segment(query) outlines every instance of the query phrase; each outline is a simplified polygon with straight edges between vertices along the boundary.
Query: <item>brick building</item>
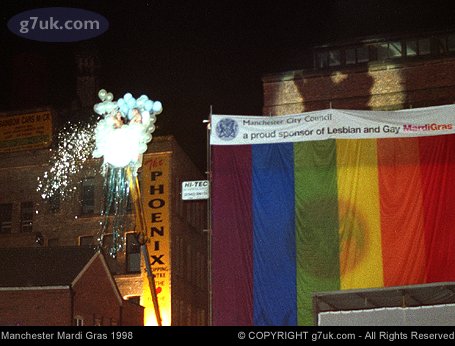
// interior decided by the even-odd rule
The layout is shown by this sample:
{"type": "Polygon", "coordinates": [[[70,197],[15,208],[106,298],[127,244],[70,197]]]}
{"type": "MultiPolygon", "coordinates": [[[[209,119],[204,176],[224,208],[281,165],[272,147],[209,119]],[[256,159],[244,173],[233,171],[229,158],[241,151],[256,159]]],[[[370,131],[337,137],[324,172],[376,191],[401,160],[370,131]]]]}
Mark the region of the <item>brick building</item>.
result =
{"type": "MultiPolygon", "coordinates": [[[[144,208],[148,217],[149,250],[153,269],[156,277],[158,297],[165,302],[160,306],[163,325],[208,325],[208,315],[207,235],[206,228],[207,212],[205,200],[184,201],[180,198],[182,181],[205,179],[172,136],[154,137],[143,157],[143,166],[137,174],[141,188],[144,208]],[[150,180],[151,175],[156,176],[159,181],[150,180]],[[161,217],[165,212],[167,216],[165,220],[161,217]],[[150,215],[155,215],[154,220],[150,220],[150,215]],[[141,172],[147,168],[147,174],[141,172]],[[152,251],[158,249],[164,253],[152,251]]],[[[37,190],[37,179],[50,169],[50,157],[52,153],[47,147],[26,150],[0,152],[0,247],[40,246],[55,247],[79,245],[83,247],[94,244],[94,237],[100,231],[101,213],[104,204],[103,177],[100,173],[101,159],[90,159],[70,180],[74,190],[69,197],[43,200],[37,190]]],[[[144,283],[146,279],[143,261],[135,233],[134,209],[130,206],[125,222],[124,237],[122,241],[123,250],[114,258],[106,256],[122,297],[145,306],[143,323],[148,324],[155,311],[148,297],[150,290],[144,283]]],[[[106,234],[104,243],[107,252],[113,234],[106,234]]]]}
{"type": "Polygon", "coordinates": [[[263,114],[291,114],[330,108],[353,109],[392,110],[450,104],[455,101],[455,34],[451,32],[431,32],[425,33],[362,38],[343,42],[338,42],[316,47],[301,60],[306,63],[300,69],[279,73],[270,74],[263,77],[263,85],[264,99],[263,114]]]}
{"type": "MultiPolygon", "coordinates": [[[[302,64],[295,69],[263,76],[263,93],[264,97],[263,114],[272,115],[295,114],[326,109],[394,110],[453,104],[455,100],[455,31],[426,32],[409,34],[400,34],[353,39],[348,41],[332,43],[315,47],[302,56],[302,64]]],[[[368,290],[352,290],[352,296],[342,291],[334,291],[327,295],[329,303],[325,304],[318,296],[325,293],[317,293],[313,302],[315,319],[320,311],[347,310],[359,310],[371,302],[368,290]],[[354,296],[361,299],[354,303],[354,296]]],[[[417,290],[425,291],[426,297],[435,297],[437,292],[442,297],[443,288],[437,284],[426,286],[407,286],[395,292],[405,293],[408,299],[417,290]]],[[[392,288],[387,292],[381,289],[377,291],[371,290],[376,307],[393,306],[384,300],[391,297],[392,288]]],[[[404,307],[405,297],[401,295],[394,306],[404,307]]],[[[424,298],[420,297],[414,301],[419,305],[427,305],[424,298]]],[[[451,301],[437,302],[433,304],[447,304],[451,301]]],[[[347,313],[345,319],[352,318],[347,313]]]]}
{"type": "Polygon", "coordinates": [[[0,252],[0,260],[2,264],[0,271],[0,325],[51,326],[60,326],[83,325],[89,326],[100,325],[141,325],[143,318],[143,307],[126,300],[122,299],[102,253],[94,247],[39,247],[17,247],[3,248],[0,252]]]}

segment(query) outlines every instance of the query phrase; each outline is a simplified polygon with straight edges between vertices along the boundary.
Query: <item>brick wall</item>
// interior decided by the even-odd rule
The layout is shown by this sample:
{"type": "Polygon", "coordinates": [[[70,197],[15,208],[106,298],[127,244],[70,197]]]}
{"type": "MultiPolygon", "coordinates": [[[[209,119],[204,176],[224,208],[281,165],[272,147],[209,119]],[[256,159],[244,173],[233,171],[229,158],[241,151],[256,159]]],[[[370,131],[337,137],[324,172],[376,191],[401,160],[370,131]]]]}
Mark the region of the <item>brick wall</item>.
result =
{"type": "Polygon", "coordinates": [[[121,314],[120,309],[121,305],[115,292],[116,288],[112,284],[99,256],[97,256],[93,262],[74,285],[73,289],[74,299],[74,314],[84,317],[84,325],[95,325],[95,319],[101,319],[103,325],[111,325],[112,321],[115,323],[120,323],[121,314]]]}
{"type": "Polygon", "coordinates": [[[22,290],[0,291],[0,325],[47,326],[66,326],[71,325],[72,321],[71,302],[70,290],[69,289],[48,289],[22,290]]]}
{"type": "Polygon", "coordinates": [[[455,58],[450,58],[441,59],[423,60],[400,64],[372,64],[366,68],[347,69],[342,71],[320,73],[300,71],[285,72],[264,77],[263,81],[264,101],[263,114],[290,114],[330,108],[349,109],[394,109],[413,108],[454,103],[455,99],[455,58]]]}
{"type": "Polygon", "coordinates": [[[143,326],[144,324],[144,308],[141,306],[128,301],[124,301],[123,305],[122,310],[121,322],[122,326],[143,326]]]}

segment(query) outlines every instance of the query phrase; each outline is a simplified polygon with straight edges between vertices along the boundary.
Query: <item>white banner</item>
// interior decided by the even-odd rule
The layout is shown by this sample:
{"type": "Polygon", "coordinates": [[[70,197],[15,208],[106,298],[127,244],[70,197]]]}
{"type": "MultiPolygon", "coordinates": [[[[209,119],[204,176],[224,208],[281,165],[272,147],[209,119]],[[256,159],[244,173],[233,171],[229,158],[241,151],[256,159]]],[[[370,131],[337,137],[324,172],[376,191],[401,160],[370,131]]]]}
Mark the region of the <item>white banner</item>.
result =
{"type": "Polygon", "coordinates": [[[447,105],[434,107],[410,109],[395,111],[374,111],[329,109],[292,115],[272,116],[211,115],[211,126],[210,145],[239,145],[262,144],[308,141],[313,140],[340,139],[385,138],[431,136],[451,134],[455,132],[455,105],[447,105]]]}

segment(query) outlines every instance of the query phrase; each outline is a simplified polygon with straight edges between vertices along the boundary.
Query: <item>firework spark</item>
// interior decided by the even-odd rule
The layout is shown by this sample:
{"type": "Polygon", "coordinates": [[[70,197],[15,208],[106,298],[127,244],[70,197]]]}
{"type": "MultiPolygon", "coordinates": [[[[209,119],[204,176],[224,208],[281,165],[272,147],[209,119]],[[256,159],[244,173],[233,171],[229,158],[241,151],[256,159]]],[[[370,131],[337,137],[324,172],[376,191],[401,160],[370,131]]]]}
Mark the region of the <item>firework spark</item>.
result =
{"type": "Polygon", "coordinates": [[[42,199],[46,200],[57,196],[64,200],[72,197],[80,182],[77,178],[77,173],[83,170],[95,147],[94,124],[79,122],[77,123],[68,123],[59,133],[57,137],[57,148],[51,151],[51,156],[49,161],[50,169],[44,172],[43,176],[37,178],[38,182],[37,190],[41,195],[42,199]]]}

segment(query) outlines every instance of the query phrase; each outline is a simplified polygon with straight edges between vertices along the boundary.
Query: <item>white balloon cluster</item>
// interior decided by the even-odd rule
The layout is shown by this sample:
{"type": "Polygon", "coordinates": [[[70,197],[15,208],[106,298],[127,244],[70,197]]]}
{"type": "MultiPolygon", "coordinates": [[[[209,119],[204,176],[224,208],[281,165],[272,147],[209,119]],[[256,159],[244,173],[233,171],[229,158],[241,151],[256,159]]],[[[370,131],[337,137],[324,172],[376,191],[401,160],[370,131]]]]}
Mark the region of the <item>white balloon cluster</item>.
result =
{"type": "Polygon", "coordinates": [[[102,89],[97,93],[102,102],[94,105],[94,111],[103,117],[98,123],[95,131],[96,147],[93,153],[93,157],[104,157],[104,162],[112,165],[115,167],[125,167],[129,165],[133,167],[135,173],[141,165],[141,159],[142,155],[147,149],[147,144],[152,138],[152,134],[155,129],[156,115],[162,113],[162,104],[158,101],[152,101],[145,94],[136,99],[129,93],[127,93],[116,101],[113,100],[113,94],[102,89]]]}
{"type": "Polygon", "coordinates": [[[107,92],[105,89],[101,89],[98,93],[98,97],[100,98],[102,102],[94,105],[94,110],[97,114],[102,115],[104,115],[112,112],[118,110],[117,102],[113,101],[113,95],[111,92],[107,92]]]}

